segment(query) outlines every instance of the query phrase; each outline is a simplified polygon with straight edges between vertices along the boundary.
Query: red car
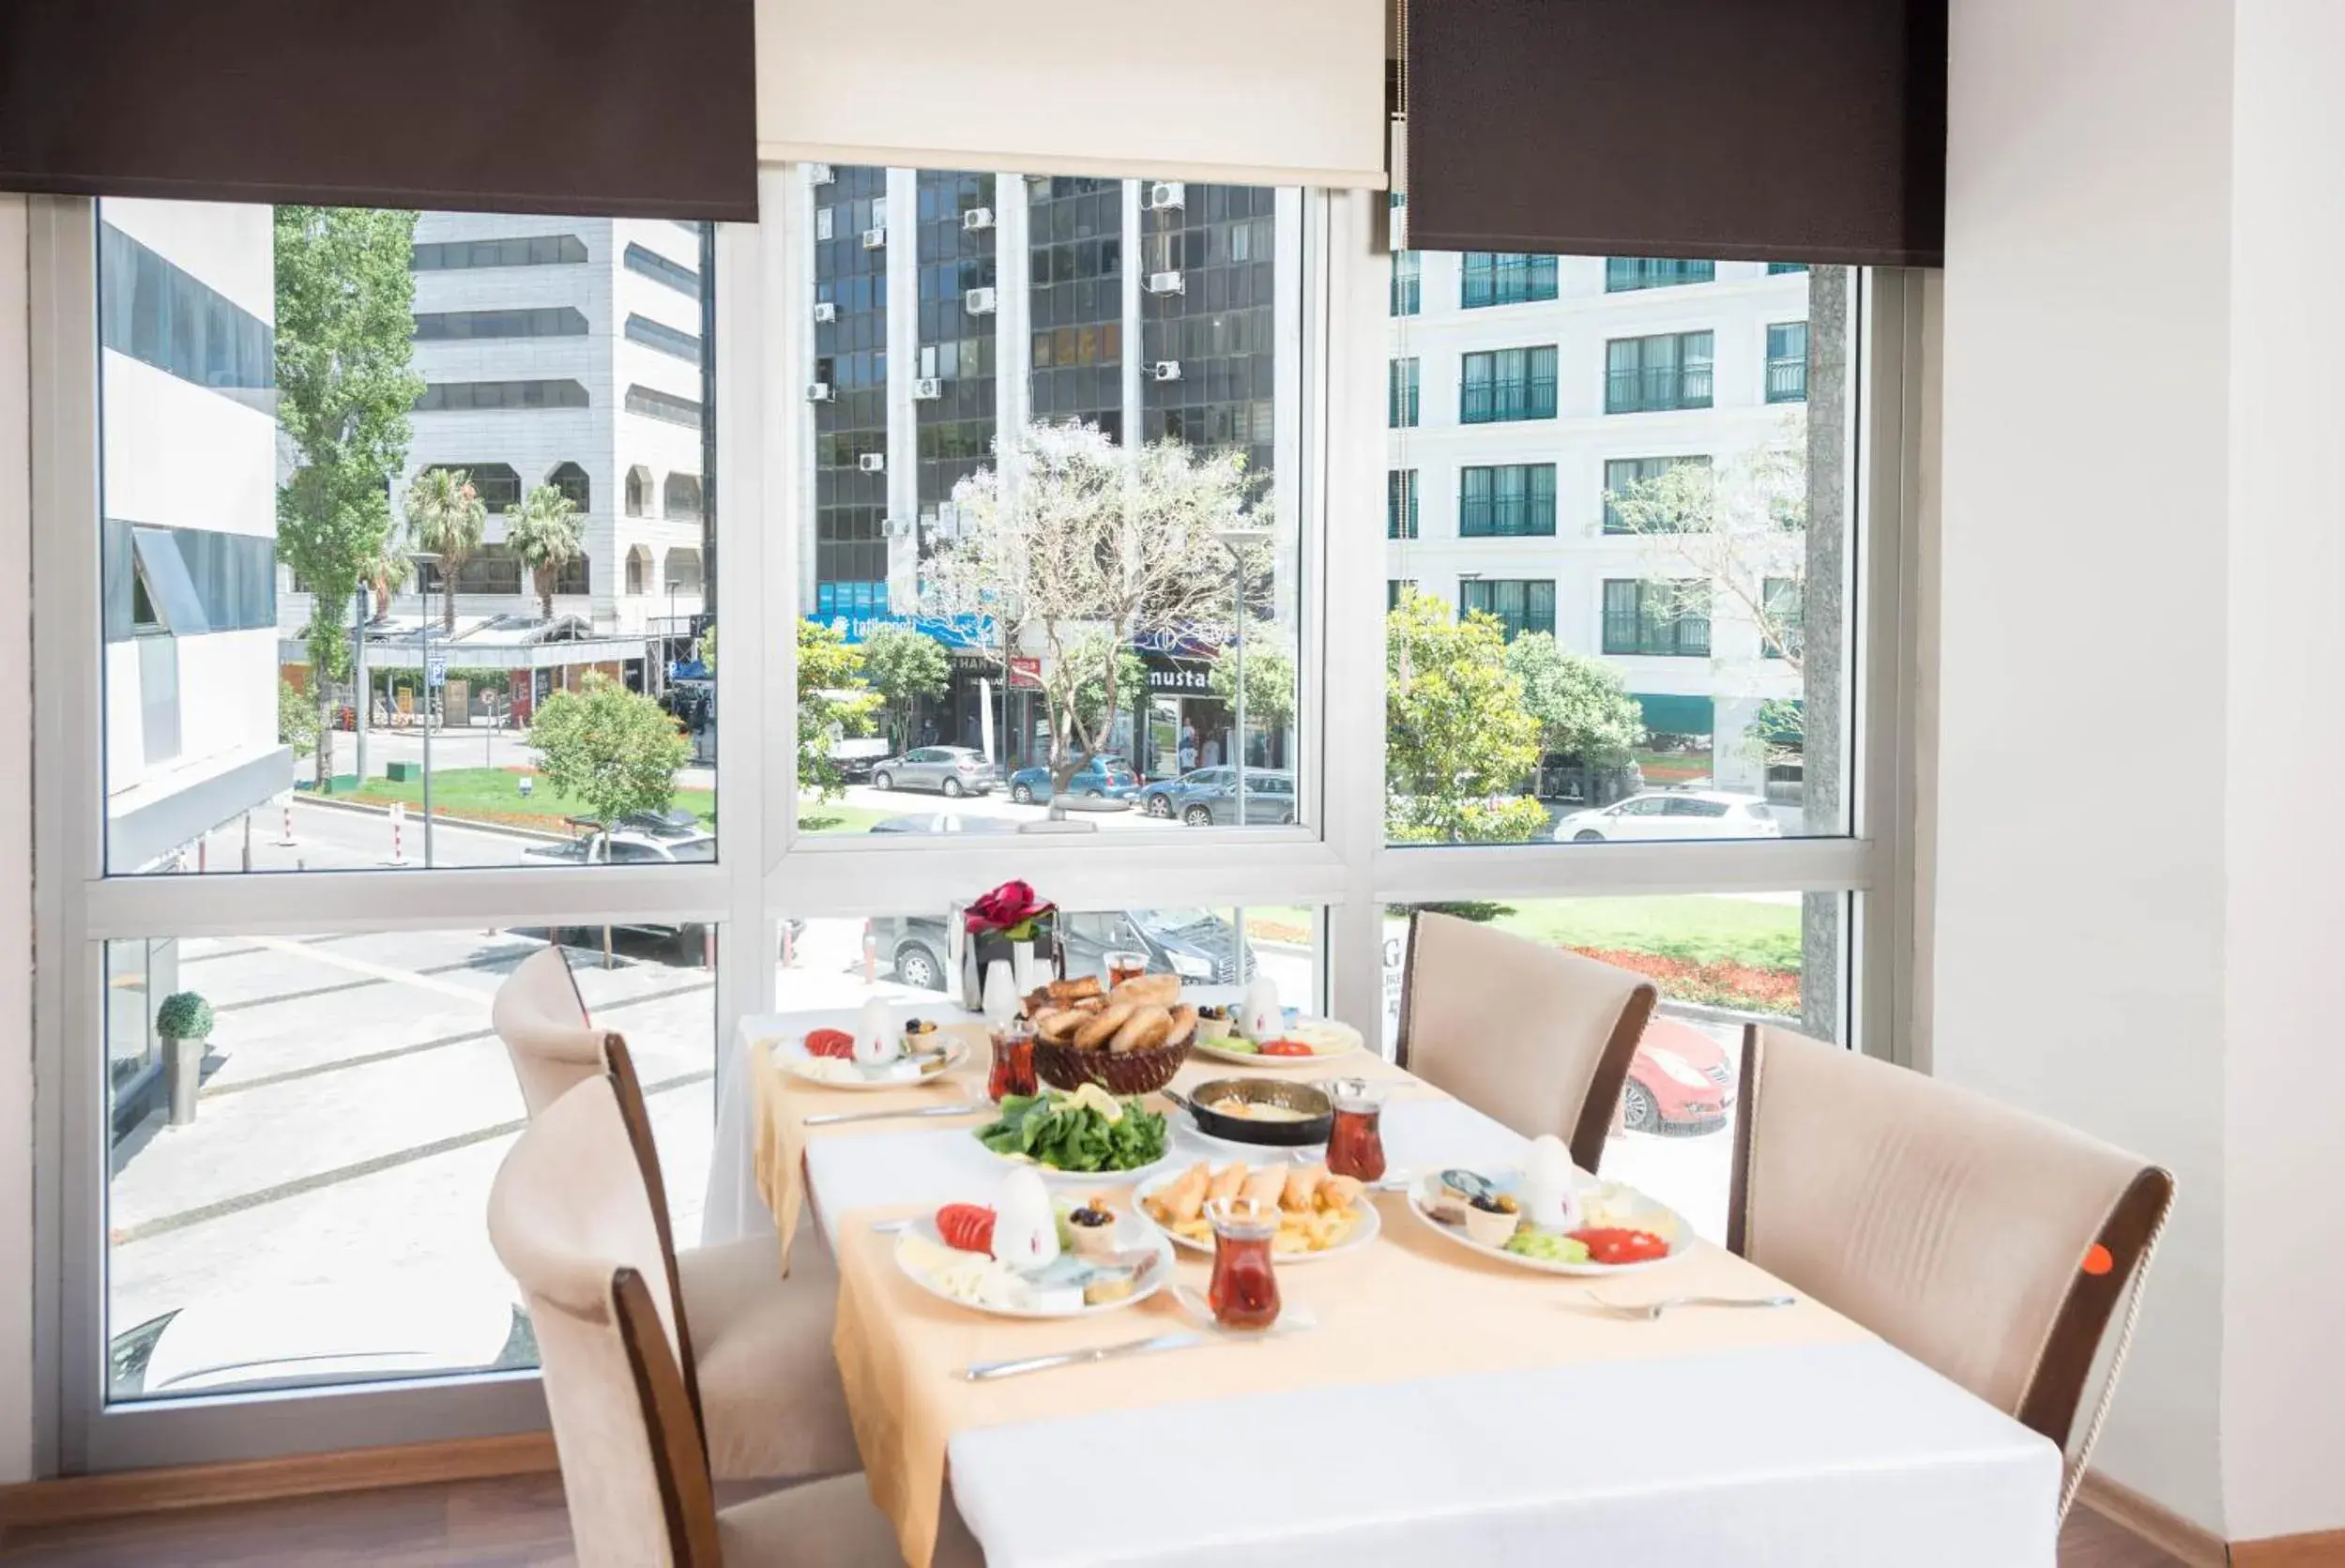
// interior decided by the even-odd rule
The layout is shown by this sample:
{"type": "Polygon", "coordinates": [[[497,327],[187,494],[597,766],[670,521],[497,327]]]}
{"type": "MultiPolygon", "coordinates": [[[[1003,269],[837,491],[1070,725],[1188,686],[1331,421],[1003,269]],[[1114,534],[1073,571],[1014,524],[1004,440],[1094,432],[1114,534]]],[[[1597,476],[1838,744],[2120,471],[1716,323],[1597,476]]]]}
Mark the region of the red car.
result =
{"type": "Polygon", "coordinates": [[[1628,1130],[1652,1133],[1711,1131],[1727,1123],[1734,1104],[1736,1067],[1727,1048],[1688,1022],[1657,1015],[1648,1023],[1632,1061],[1622,1099],[1622,1124],[1628,1130]]]}

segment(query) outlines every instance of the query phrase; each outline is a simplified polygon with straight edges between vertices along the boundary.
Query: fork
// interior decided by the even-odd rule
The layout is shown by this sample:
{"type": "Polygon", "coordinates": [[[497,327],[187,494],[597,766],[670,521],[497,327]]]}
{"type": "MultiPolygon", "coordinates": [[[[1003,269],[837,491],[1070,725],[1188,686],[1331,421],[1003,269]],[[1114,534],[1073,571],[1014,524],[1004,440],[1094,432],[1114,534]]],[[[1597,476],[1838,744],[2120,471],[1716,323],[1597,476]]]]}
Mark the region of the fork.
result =
{"type": "Polygon", "coordinates": [[[1643,1302],[1619,1302],[1607,1300],[1591,1289],[1582,1293],[1598,1308],[1617,1316],[1650,1321],[1657,1320],[1672,1309],[1682,1307],[1707,1307],[1768,1309],[1795,1305],[1798,1298],[1788,1293],[1754,1298],[1698,1296],[1678,1296],[1643,1302]]]}

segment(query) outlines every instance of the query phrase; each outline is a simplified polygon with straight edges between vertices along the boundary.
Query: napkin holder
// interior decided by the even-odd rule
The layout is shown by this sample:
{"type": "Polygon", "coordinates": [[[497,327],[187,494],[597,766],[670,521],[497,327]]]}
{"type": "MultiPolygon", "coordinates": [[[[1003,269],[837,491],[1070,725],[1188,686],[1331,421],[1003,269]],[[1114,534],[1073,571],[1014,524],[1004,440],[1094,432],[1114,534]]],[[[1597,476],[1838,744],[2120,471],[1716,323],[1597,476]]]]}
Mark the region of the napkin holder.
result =
{"type": "Polygon", "coordinates": [[[972,1012],[982,1011],[982,982],[990,965],[999,960],[1010,963],[1017,993],[1022,997],[1043,984],[1062,975],[1062,952],[1055,910],[1036,916],[1028,923],[1033,931],[1030,939],[1013,940],[1005,931],[968,932],[966,923],[967,905],[955,903],[949,910],[947,925],[949,945],[958,950],[951,958],[960,976],[961,1005],[972,1012]]]}

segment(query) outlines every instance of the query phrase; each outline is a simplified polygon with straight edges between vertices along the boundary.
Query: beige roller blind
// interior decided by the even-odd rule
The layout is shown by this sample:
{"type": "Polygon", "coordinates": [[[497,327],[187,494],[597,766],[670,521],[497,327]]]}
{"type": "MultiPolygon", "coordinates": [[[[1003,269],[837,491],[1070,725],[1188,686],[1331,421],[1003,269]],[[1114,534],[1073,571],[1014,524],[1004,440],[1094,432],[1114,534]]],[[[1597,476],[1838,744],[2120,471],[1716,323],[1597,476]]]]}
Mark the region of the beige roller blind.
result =
{"type": "Polygon", "coordinates": [[[799,160],[1348,188],[1384,187],[1384,0],[757,0],[757,132],[761,161],[799,160]]]}

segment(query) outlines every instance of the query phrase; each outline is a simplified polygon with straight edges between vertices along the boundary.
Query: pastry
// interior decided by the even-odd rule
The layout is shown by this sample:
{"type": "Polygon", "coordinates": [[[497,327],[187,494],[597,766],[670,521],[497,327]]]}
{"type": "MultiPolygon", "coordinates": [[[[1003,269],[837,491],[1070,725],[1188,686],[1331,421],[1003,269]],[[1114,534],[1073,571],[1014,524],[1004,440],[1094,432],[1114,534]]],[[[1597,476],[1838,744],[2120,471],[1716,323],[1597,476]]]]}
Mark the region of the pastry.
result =
{"type": "Polygon", "coordinates": [[[1329,1174],[1325,1164],[1317,1163],[1294,1168],[1287,1172],[1279,1203],[1285,1209],[1300,1211],[1309,1210],[1314,1205],[1314,1195],[1329,1174]]]}
{"type": "Polygon", "coordinates": [[[1074,979],[1051,982],[1043,988],[1057,1006],[1065,1007],[1086,998],[1099,996],[1102,991],[1101,980],[1095,975],[1085,975],[1074,979]]]}
{"type": "Polygon", "coordinates": [[[1172,974],[1148,974],[1126,982],[1115,987],[1110,994],[1111,1001],[1169,1008],[1179,1000],[1181,988],[1180,976],[1172,974]]]}
{"type": "Polygon", "coordinates": [[[1214,1174],[1209,1190],[1208,1201],[1223,1201],[1237,1195],[1249,1174],[1247,1165],[1242,1163],[1234,1163],[1214,1174]]]}
{"type": "Polygon", "coordinates": [[[1287,1183],[1287,1171],[1276,1165],[1267,1165],[1250,1173],[1243,1183],[1241,1195],[1260,1212],[1268,1213],[1276,1210],[1287,1183]]]}
{"type": "Polygon", "coordinates": [[[1207,1197],[1211,1177],[1211,1165],[1205,1162],[1197,1162],[1177,1181],[1165,1189],[1155,1200],[1164,1206],[1164,1212],[1176,1224],[1195,1221],[1207,1197]]]}
{"type": "Polygon", "coordinates": [[[1049,1043],[1059,1046],[1069,1043],[1078,1027],[1089,1020],[1089,1015],[1078,1010],[1070,1008],[1055,1008],[1043,1012],[1034,1020],[1037,1035],[1049,1043]]]}
{"type": "Polygon", "coordinates": [[[1109,1040],[1108,1048],[1115,1053],[1151,1049],[1165,1043],[1172,1027],[1172,1014],[1163,1006],[1143,1006],[1136,1009],[1109,1040]]]}
{"type": "Polygon", "coordinates": [[[1117,1031],[1137,1010],[1136,1005],[1129,1002],[1112,1002],[1091,1017],[1075,1030],[1073,1043],[1079,1048],[1091,1049],[1104,1045],[1117,1031]]]}
{"type": "Polygon", "coordinates": [[[1365,1184],[1354,1177],[1329,1175],[1317,1190],[1317,1200],[1322,1207],[1332,1209],[1348,1209],[1357,1202],[1365,1190],[1365,1184]]]}

